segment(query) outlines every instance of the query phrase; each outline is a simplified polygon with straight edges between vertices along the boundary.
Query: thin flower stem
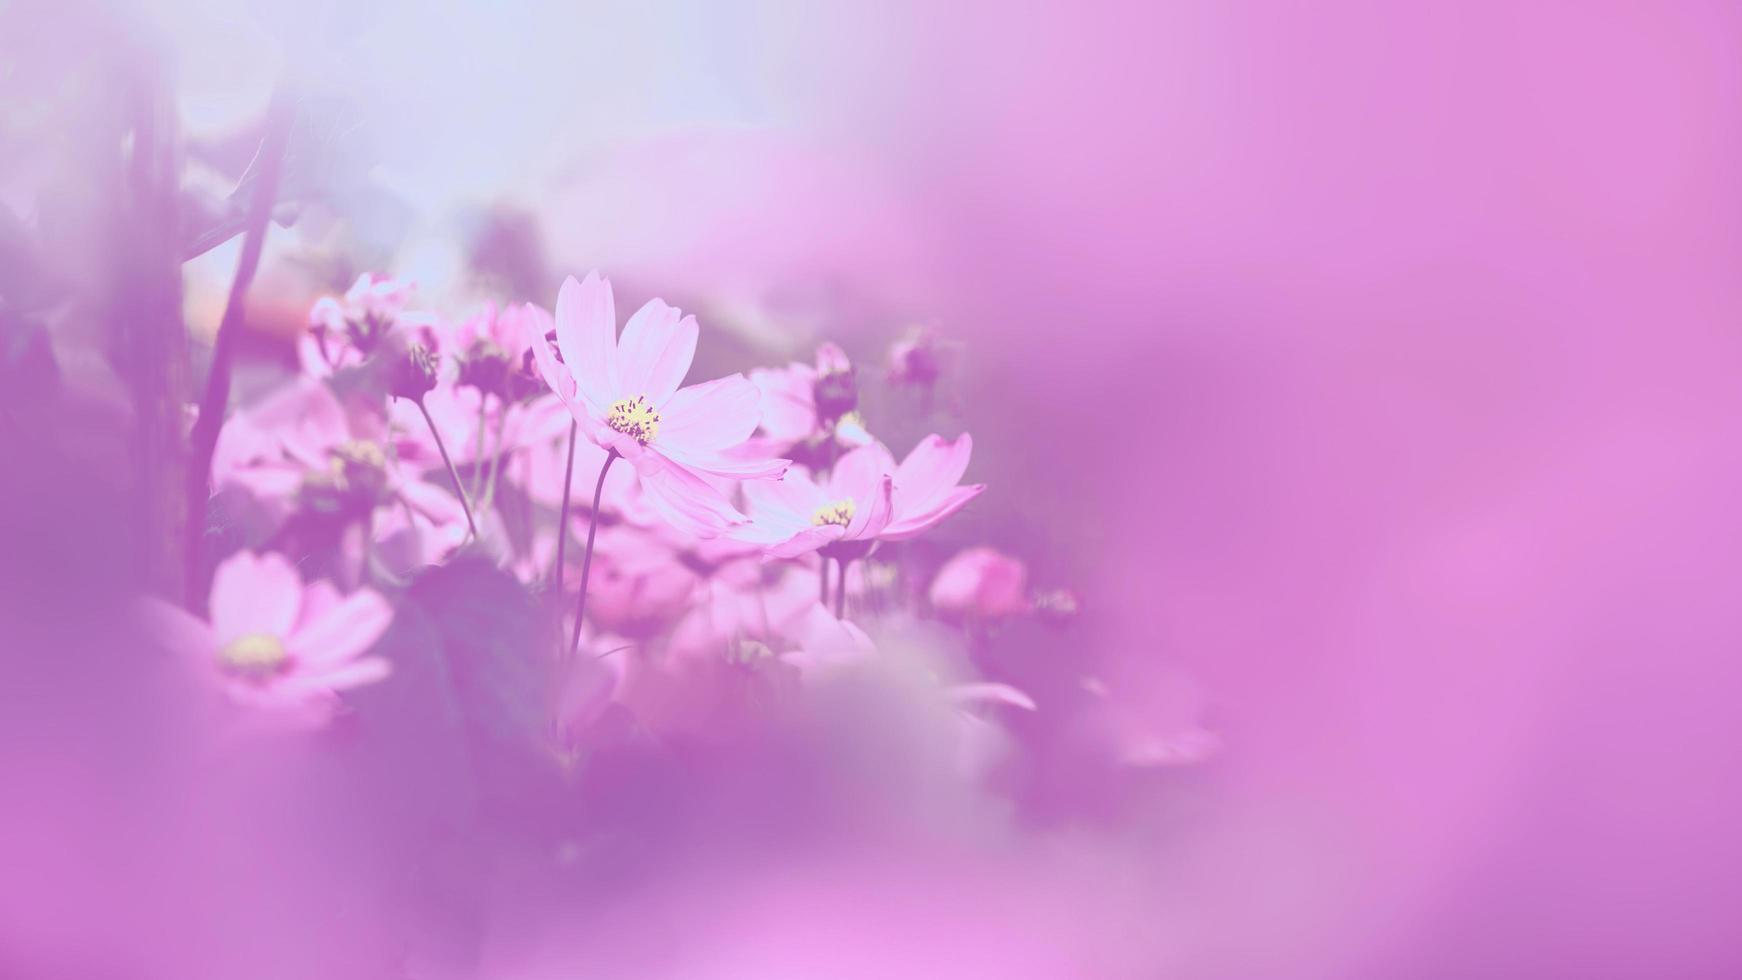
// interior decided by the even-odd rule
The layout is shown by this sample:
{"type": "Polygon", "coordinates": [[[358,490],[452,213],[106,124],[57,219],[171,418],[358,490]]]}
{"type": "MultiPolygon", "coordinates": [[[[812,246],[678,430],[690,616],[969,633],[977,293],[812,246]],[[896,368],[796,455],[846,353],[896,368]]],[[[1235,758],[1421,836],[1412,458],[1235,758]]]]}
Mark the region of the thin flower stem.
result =
{"type": "Polygon", "coordinates": [[[475,539],[479,537],[469,500],[440,433],[423,400],[420,398],[415,400],[433,437],[464,510],[471,536],[475,539]]]}
{"type": "Polygon", "coordinates": [[[259,265],[294,116],[294,105],[288,92],[282,88],[275,93],[268,110],[265,134],[255,159],[259,166],[248,207],[242,250],[214,343],[206,386],[190,437],[189,469],[187,475],[186,573],[185,580],[191,607],[203,608],[205,589],[199,573],[204,560],[207,506],[210,495],[210,466],[230,393],[230,371],[238,336],[242,332],[246,295],[259,265]]]}
{"type": "Polygon", "coordinates": [[[829,559],[825,557],[821,560],[819,570],[819,600],[826,608],[829,601],[829,575],[828,571],[829,559]]]}
{"type": "Polygon", "coordinates": [[[504,449],[507,409],[505,405],[503,411],[499,414],[495,431],[494,448],[491,457],[480,510],[487,512],[493,507],[495,494],[505,455],[504,449]]]}
{"type": "Polygon", "coordinates": [[[487,416],[487,395],[480,390],[477,438],[473,464],[473,470],[469,483],[475,496],[480,492],[484,470],[484,461],[486,446],[487,416]]]}
{"type": "Polygon", "coordinates": [[[846,584],[848,563],[847,559],[836,559],[838,578],[835,603],[835,613],[838,619],[844,619],[844,611],[846,596],[846,584]]]}
{"type": "Polygon", "coordinates": [[[572,420],[569,435],[561,508],[559,519],[555,568],[553,574],[554,586],[553,593],[560,596],[563,580],[568,526],[567,521],[570,504],[574,457],[578,430],[578,422],[572,420]]]}
{"type": "Polygon", "coordinates": [[[606,475],[611,465],[620,455],[613,449],[601,468],[595,490],[589,524],[589,531],[584,549],[582,574],[574,628],[569,649],[569,659],[573,659],[578,650],[587,597],[591,563],[603,492],[606,475]]]}

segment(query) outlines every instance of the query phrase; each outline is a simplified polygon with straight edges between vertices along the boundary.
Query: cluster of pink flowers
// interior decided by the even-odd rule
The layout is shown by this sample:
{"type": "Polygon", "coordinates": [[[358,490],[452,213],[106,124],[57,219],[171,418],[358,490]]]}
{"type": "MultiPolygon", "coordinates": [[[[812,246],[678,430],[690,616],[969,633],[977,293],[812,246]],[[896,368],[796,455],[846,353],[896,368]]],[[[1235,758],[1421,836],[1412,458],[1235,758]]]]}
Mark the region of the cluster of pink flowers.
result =
{"type": "MultiPolygon", "coordinates": [[[[1023,563],[985,548],[968,549],[943,566],[903,564],[897,544],[922,536],[973,502],[985,486],[962,483],[974,448],[970,436],[925,435],[898,460],[858,411],[860,378],[842,348],[825,342],[814,360],[686,384],[702,331],[695,317],[654,298],[619,324],[611,283],[596,273],[563,282],[552,313],[537,305],[493,306],[457,322],[412,309],[409,285],[367,274],[342,298],[322,298],[312,310],[296,376],[227,417],[213,457],[212,490],[226,533],[214,539],[212,588],[202,616],[158,604],[162,633],[230,709],[263,719],[319,727],[345,710],[350,690],[391,679],[390,659],[370,653],[389,626],[398,600],[428,568],[476,555],[513,575],[537,601],[556,684],[549,723],[556,749],[613,704],[629,705],[649,725],[673,704],[694,705],[697,682],[735,671],[780,688],[877,655],[880,624],[932,619],[975,635],[1010,619],[1075,606],[1068,593],[1030,594],[1023,563]]],[[[943,671],[941,694],[961,711],[965,734],[988,726],[1000,707],[1034,708],[1030,696],[969,666],[943,671]]],[[[891,352],[889,383],[931,385],[938,360],[929,340],[908,336],[891,352]]]]}

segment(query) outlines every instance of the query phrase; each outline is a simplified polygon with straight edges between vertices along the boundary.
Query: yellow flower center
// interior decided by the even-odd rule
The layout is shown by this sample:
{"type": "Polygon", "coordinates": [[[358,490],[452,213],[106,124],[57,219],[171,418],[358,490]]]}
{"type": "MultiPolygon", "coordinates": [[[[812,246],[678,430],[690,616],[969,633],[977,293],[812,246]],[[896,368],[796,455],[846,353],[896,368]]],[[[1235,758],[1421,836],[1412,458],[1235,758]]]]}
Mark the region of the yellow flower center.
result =
{"type": "Polygon", "coordinates": [[[817,509],[812,518],[813,524],[818,526],[833,525],[847,526],[851,521],[855,513],[856,505],[852,499],[842,499],[817,509]]]}
{"type": "Polygon", "coordinates": [[[264,679],[282,671],[288,663],[288,655],[278,637],[266,634],[246,634],[236,639],[221,649],[218,655],[221,665],[227,670],[250,679],[264,679]]]}
{"type": "Polygon", "coordinates": [[[656,438],[661,417],[647,400],[645,395],[638,395],[633,398],[620,400],[610,407],[606,421],[610,428],[633,438],[641,445],[646,446],[656,438]]]}

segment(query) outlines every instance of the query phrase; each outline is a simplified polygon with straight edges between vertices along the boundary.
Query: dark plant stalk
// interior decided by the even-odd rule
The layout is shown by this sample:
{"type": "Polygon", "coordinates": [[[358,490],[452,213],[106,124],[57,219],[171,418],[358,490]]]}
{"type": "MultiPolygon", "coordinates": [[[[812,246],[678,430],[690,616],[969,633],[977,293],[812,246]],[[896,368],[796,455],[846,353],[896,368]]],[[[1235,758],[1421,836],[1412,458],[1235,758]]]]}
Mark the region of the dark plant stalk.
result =
{"type": "Polygon", "coordinates": [[[205,390],[191,435],[187,490],[186,586],[190,605],[201,605],[204,590],[201,574],[212,457],[230,393],[231,369],[235,347],[243,327],[246,295],[257,270],[280,179],[294,113],[289,93],[281,89],[274,95],[267,114],[265,131],[257,157],[259,169],[249,207],[243,246],[214,344],[205,390]]]}
{"type": "Polygon", "coordinates": [[[844,609],[846,597],[846,584],[848,564],[847,559],[837,559],[837,572],[838,578],[835,603],[835,613],[838,619],[844,619],[844,609]]]}
{"type": "Polygon", "coordinates": [[[601,468],[595,490],[584,553],[582,575],[573,634],[569,649],[569,659],[573,659],[578,650],[587,597],[591,563],[602,498],[602,493],[606,475],[611,465],[620,455],[613,449],[601,468]]]}

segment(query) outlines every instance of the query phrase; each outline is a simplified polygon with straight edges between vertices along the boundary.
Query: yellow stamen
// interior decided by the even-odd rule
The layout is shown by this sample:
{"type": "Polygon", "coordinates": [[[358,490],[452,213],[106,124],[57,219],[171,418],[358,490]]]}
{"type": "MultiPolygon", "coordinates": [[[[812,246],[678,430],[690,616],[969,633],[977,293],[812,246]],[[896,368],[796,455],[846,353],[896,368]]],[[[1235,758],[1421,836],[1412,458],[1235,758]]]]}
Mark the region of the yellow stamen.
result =
{"type": "Polygon", "coordinates": [[[630,436],[643,446],[650,444],[656,438],[661,417],[647,400],[645,395],[638,395],[631,399],[619,400],[610,407],[606,421],[610,428],[630,436]]]}
{"type": "Polygon", "coordinates": [[[812,518],[813,524],[818,526],[833,525],[847,526],[852,520],[856,510],[856,503],[850,499],[842,499],[817,509],[812,518]]]}
{"type": "Polygon", "coordinates": [[[236,639],[221,649],[218,654],[221,665],[227,670],[251,679],[262,679],[283,671],[288,662],[288,655],[282,643],[277,637],[266,634],[246,634],[236,639]]]}

